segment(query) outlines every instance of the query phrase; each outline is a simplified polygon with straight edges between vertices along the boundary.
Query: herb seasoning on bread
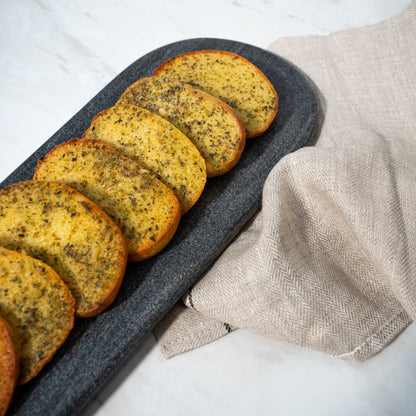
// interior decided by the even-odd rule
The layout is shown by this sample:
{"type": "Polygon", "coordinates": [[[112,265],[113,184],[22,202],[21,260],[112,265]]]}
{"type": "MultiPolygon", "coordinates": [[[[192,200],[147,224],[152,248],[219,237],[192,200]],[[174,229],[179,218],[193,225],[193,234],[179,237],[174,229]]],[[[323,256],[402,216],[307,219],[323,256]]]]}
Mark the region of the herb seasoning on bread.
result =
{"type": "Polygon", "coordinates": [[[218,176],[227,172],[238,162],[245,146],[245,130],[239,117],[231,107],[220,100],[173,78],[159,77],[150,77],[140,79],[129,87],[123,94],[118,102],[136,105],[144,108],[164,118],[184,133],[194,144],[206,162],[207,172],[208,177],[218,176]]]}
{"type": "Polygon", "coordinates": [[[18,384],[24,384],[38,374],[66,339],[73,326],[74,320],[74,300],[68,288],[52,268],[38,260],[17,252],[0,248],[0,314],[10,325],[14,344],[18,352],[19,362],[19,373],[18,384]]]}
{"type": "Polygon", "coordinates": [[[278,107],[278,97],[274,87],[260,69],[244,58],[236,54],[230,52],[214,50],[202,50],[182,54],[174,57],[161,64],[155,71],[153,75],[175,78],[202,90],[222,100],[232,107],[242,119],[248,138],[256,137],[262,134],[270,125],[276,115],[278,107]]]}
{"type": "Polygon", "coordinates": [[[129,253],[129,261],[140,261],[148,258],[156,254],[166,246],[173,236],[177,228],[181,214],[181,208],[178,200],[170,189],[157,179],[156,175],[141,167],[137,162],[108,144],[100,141],[88,139],[83,140],[73,139],[54,148],[45,157],[40,159],[34,176],[34,180],[44,180],[61,182],[72,187],[93,201],[110,216],[119,227],[124,235],[129,253]]]}
{"type": "Polygon", "coordinates": [[[75,300],[76,315],[82,317],[93,316],[107,308],[115,298],[122,281],[127,261],[127,247],[122,233],[113,221],[97,205],[75,190],[63,184],[46,181],[23,181],[4,188],[0,191],[0,246],[26,254],[43,261],[55,270],[69,288],[75,300]]]}
{"type": "Polygon", "coordinates": [[[165,185],[174,192],[181,204],[182,214],[189,210],[199,198],[205,186],[207,176],[205,161],[190,140],[180,131],[164,119],[142,108],[130,105],[118,105],[102,112],[94,118],[89,129],[83,134],[83,139],[93,139],[103,141],[115,147],[136,161],[145,168],[155,173],[165,185]]]}

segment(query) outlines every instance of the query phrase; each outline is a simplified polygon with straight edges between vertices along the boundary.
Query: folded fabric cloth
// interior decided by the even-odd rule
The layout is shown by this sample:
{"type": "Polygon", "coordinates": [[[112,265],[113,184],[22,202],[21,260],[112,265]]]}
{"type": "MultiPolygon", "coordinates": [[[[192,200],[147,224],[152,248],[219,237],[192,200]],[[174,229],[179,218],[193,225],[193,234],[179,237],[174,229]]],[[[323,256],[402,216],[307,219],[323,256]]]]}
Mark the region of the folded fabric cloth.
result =
{"type": "Polygon", "coordinates": [[[242,328],[274,339],[325,352],[333,356],[358,361],[366,360],[381,350],[416,317],[416,3],[414,0],[401,15],[372,26],[345,30],[326,36],[313,36],[281,39],[270,46],[271,51],[292,61],[314,81],[325,101],[325,122],[316,146],[304,148],[283,158],[271,172],[264,186],[262,209],[253,222],[228,248],[209,271],[188,293],[182,305],[178,304],[155,330],[163,355],[170,357],[212,341],[236,328],[242,328]]]}

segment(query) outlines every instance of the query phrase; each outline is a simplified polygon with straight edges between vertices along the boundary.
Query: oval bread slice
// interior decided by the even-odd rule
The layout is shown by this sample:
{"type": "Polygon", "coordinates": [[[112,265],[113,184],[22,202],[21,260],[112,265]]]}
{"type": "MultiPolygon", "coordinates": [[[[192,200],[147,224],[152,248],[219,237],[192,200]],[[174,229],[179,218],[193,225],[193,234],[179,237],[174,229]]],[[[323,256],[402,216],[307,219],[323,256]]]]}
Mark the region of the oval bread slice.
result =
{"type": "Polygon", "coordinates": [[[120,98],[118,103],[127,103],[142,107],[166,119],[185,134],[195,145],[206,162],[208,177],[218,176],[227,172],[237,163],[243,151],[245,144],[245,131],[240,119],[232,108],[218,99],[199,90],[172,78],[160,77],[149,77],[140,79],[129,87],[120,98]]]}
{"type": "Polygon", "coordinates": [[[34,176],[35,180],[57,181],[72,187],[93,201],[110,216],[119,227],[124,235],[129,253],[129,261],[141,261],[154,255],[164,248],[173,236],[179,223],[181,212],[179,201],[170,189],[157,179],[156,175],[143,168],[135,161],[113,147],[103,142],[88,139],[84,140],[73,139],[54,148],[45,157],[40,159],[34,176]]]}
{"type": "Polygon", "coordinates": [[[17,382],[19,366],[18,365],[18,355],[13,341],[11,328],[7,322],[2,318],[0,316],[0,416],[4,416],[5,415],[9,405],[17,382]]]}
{"type": "Polygon", "coordinates": [[[107,109],[94,118],[89,129],[83,134],[83,139],[93,139],[103,141],[112,145],[134,159],[145,168],[155,173],[160,179],[165,184],[175,193],[181,204],[182,214],[191,208],[199,198],[205,186],[207,176],[205,162],[196,148],[188,138],[171,124],[162,118],[144,109],[129,105],[121,105],[107,109]]]}
{"type": "Polygon", "coordinates": [[[75,190],[63,184],[45,181],[25,181],[8,186],[0,191],[0,245],[6,248],[24,253],[41,260],[53,268],[68,286],[75,300],[76,315],[82,317],[92,316],[102,311],[112,303],[119,289],[123,278],[127,260],[127,252],[126,243],[118,227],[97,205],[75,190]]]}
{"type": "Polygon", "coordinates": [[[0,248],[0,313],[11,326],[13,340],[19,354],[19,375],[18,384],[24,384],[37,375],[42,368],[50,361],[56,351],[66,339],[73,326],[74,320],[74,300],[68,288],[52,268],[40,261],[17,252],[0,248]]]}
{"type": "Polygon", "coordinates": [[[276,115],[278,107],[278,97],[274,87],[260,69],[244,58],[231,52],[211,50],[203,50],[181,54],[174,57],[161,64],[152,75],[171,77],[187,83],[208,93],[220,99],[230,105],[242,119],[248,138],[259,136],[269,127],[276,115]]]}

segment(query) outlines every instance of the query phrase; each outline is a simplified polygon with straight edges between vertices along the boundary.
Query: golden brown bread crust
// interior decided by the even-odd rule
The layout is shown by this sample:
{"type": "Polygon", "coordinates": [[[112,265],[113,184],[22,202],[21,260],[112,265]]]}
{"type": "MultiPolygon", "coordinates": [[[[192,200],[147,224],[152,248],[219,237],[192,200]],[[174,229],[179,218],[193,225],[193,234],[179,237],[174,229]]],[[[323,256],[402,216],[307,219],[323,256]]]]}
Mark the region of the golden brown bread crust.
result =
{"type": "Polygon", "coordinates": [[[15,388],[17,383],[19,366],[18,365],[18,355],[12,337],[12,333],[10,325],[2,318],[0,316],[0,416],[4,416],[5,415],[11,400],[15,388]]]}
{"type": "Polygon", "coordinates": [[[175,217],[171,224],[164,234],[157,240],[157,244],[152,245],[148,243],[147,247],[143,247],[140,252],[129,254],[129,262],[137,262],[142,261],[151,257],[157,254],[170,242],[177,230],[180,220],[181,216],[181,212],[180,208],[176,210],[175,217]]]}
{"type": "Polygon", "coordinates": [[[205,160],[207,168],[207,176],[212,177],[224,174],[235,166],[244,150],[246,135],[242,121],[235,111],[227,104],[219,99],[200,90],[173,78],[161,77],[146,77],[138,80],[125,90],[117,103],[118,105],[126,103],[142,107],[164,118],[184,133],[195,145],[205,160]]]}
{"type": "Polygon", "coordinates": [[[0,190],[0,243],[3,247],[24,253],[43,261],[54,269],[69,287],[76,303],[76,315],[80,317],[94,316],[107,308],[113,301],[120,288],[127,262],[127,246],[120,230],[103,210],[83,195],[66,185],[50,181],[23,181],[9,186],[0,190]],[[80,224],[84,224],[92,229],[83,230],[80,224]]]}
{"type": "Polygon", "coordinates": [[[103,111],[93,118],[90,126],[84,133],[82,139],[92,139],[106,142],[121,151],[158,176],[160,180],[174,192],[181,204],[182,214],[188,211],[197,201],[202,193],[206,183],[207,174],[205,161],[195,146],[184,134],[165,119],[143,108],[126,104],[120,104],[103,111]]]}
{"type": "MultiPolygon", "coordinates": [[[[246,130],[246,137],[249,138],[257,137],[264,133],[273,121],[278,111],[278,96],[274,87],[262,71],[246,59],[232,52],[215,50],[200,50],[181,54],[173,57],[165,61],[154,71],[153,76],[159,76],[176,77],[180,80],[219,98],[223,101],[232,106],[243,120],[246,130]],[[226,88],[222,89],[217,83],[216,88],[210,87],[206,80],[201,79],[201,70],[198,66],[198,59],[203,55],[212,55],[214,64],[218,60],[224,60],[224,64],[231,60],[236,60],[240,66],[245,67],[250,71],[253,71],[258,76],[258,80],[268,89],[268,93],[274,97],[274,101],[269,103],[268,115],[261,127],[250,127],[250,121],[244,115],[246,110],[244,102],[242,106],[238,103],[233,102],[233,97],[230,97],[230,90],[238,86],[241,81],[241,76],[236,80],[230,79],[227,85],[227,77],[210,67],[209,71],[218,78],[219,81],[226,84],[226,88]],[[192,59],[191,68],[186,74],[179,68],[181,60],[192,59]]],[[[258,103],[258,109],[265,103],[258,103]]]]}
{"type": "Polygon", "coordinates": [[[2,283],[0,287],[0,311],[2,315],[9,323],[14,344],[18,352],[20,369],[18,381],[19,385],[26,383],[38,374],[43,367],[51,360],[56,351],[63,343],[73,327],[74,322],[75,302],[68,288],[54,270],[41,261],[11,250],[0,247],[0,279],[2,283]]]}
{"type": "Polygon", "coordinates": [[[77,190],[101,207],[116,223],[124,234],[129,252],[128,258],[130,262],[142,261],[160,252],[172,238],[178,226],[181,215],[181,208],[178,200],[171,190],[157,179],[155,175],[144,169],[135,161],[107,143],[91,139],[73,139],[55,147],[44,157],[38,160],[38,165],[33,180],[47,180],[61,182],[77,190]]]}
{"type": "MultiPolygon", "coordinates": [[[[219,169],[215,172],[207,176],[212,177],[219,176],[226,173],[232,169],[238,162],[244,150],[246,141],[246,134],[244,126],[241,119],[238,115],[233,108],[223,101],[203,91],[196,88],[192,88],[197,91],[200,97],[204,97],[213,103],[216,103],[235,118],[236,122],[236,126],[239,132],[239,139],[237,147],[235,149],[234,157],[223,164],[222,168],[219,169]]],[[[188,88],[188,86],[185,87],[188,88]]]]}

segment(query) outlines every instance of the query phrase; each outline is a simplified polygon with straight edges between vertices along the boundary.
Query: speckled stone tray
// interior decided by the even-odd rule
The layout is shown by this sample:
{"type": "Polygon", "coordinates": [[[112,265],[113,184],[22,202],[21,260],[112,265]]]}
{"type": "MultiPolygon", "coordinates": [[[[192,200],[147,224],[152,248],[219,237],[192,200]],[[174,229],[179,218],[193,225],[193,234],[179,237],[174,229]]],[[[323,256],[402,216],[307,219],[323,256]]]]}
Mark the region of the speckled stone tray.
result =
{"type": "Polygon", "coordinates": [[[156,256],[141,263],[129,265],[120,291],[112,307],[96,317],[87,319],[77,319],[73,330],[63,346],[38,376],[26,385],[17,389],[8,414],[22,416],[73,415],[80,411],[106,381],[137,348],[143,339],[186,291],[210,266],[247,222],[260,207],[263,185],[267,176],[275,164],[285,155],[313,142],[317,135],[321,122],[319,106],[309,81],[290,63],[259,48],[233,41],[201,38],[176,42],[160,48],[138,59],[110,83],[2,183],[1,187],[23,180],[31,179],[38,158],[44,155],[57,144],[82,135],[95,115],[114,104],[125,89],[139,78],[150,75],[164,60],[181,53],[203,49],[216,49],[234,52],[248,59],[262,70],[276,88],[279,96],[279,110],[275,121],[263,136],[248,141],[243,155],[236,167],[227,174],[209,180],[200,200],[182,219],[178,231],[166,249],[156,256]]]}

